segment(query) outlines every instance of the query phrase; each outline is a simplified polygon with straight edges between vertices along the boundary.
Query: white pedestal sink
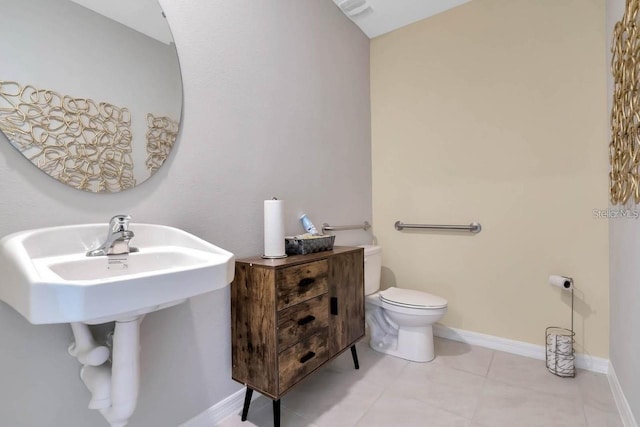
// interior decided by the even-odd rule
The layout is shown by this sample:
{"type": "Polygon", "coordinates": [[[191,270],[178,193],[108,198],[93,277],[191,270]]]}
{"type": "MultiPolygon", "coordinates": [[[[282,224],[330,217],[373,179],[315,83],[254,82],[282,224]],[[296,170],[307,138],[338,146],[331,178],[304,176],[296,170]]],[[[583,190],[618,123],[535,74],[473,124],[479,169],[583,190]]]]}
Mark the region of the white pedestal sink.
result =
{"type": "Polygon", "coordinates": [[[233,254],[179,229],[158,225],[132,223],[130,229],[135,235],[131,242],[139,251],[124,255],[87,257],[85,253],[103,243],[108,224],[94,224],[54,227],[18,232],[0,239],[0,299],[12,307],[33,324],[71,323],[75,339],[68,351],[84,365],[80,375],[92,394],[90,408],[100,410],[112,427],[124,427],[135,408],[138,394],[139,372],[139,326],[144,314],[184,302],[188,298],[225,287],[234,279],[234,258],[233,254]],[[116,320],[112,355],[108,348],[95,343],[87,325],[104,323],[116,320]],[[111,365],[107,361],[110,355],[112,360],[111,365]]]}

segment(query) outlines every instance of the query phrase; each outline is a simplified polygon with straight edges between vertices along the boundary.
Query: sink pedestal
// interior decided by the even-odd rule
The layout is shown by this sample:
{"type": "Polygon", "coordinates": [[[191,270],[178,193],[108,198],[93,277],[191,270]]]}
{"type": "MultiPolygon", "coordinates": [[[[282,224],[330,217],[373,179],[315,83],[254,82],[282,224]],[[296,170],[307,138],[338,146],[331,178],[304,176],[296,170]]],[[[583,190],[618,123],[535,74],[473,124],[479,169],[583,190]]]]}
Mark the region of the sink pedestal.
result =
{"type": "Polygon", "coordinates": [[[135,410],[138,398],[140,369],[139,358],[139,330],[143,315],[127,319],[117,320],[113,336],[113,346],[110,366],[106,359],[99,365],[95,364],[103,354],[104,347],[96,345],[87,325],[78,323],[71,324],[76,342],[70,348],[70,353],[78,358],[83,365],[81,372],[81,378],[89,390],[92,396],[88,407],[99,411],[113,427],[124,427],[135,410]]]}

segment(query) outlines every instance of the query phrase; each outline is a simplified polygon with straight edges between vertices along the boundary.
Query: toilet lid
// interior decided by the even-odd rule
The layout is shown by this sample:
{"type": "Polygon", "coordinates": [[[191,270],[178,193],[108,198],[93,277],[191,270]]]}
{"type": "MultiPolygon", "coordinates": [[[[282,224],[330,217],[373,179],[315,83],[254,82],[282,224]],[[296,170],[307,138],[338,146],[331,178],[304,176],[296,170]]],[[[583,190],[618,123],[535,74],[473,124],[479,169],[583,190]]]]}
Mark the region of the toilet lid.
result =
{"type": "Polygon", "coordinates": [[[391,287],[379,293],[380,299],[389,303],[413,308],[434,309],[447,307],[447,299],[424,292],[414,290],[391,287]]]}

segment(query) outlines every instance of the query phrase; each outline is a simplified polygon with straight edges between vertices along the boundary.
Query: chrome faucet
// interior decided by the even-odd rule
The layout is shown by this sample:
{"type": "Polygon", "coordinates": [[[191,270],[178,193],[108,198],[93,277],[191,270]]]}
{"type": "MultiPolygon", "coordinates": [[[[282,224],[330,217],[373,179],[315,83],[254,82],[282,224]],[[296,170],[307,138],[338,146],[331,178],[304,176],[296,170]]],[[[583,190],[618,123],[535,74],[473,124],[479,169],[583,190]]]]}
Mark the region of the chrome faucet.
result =
{"type": "Polygon", "coordinates": [[[87,252],[86,256],[120,255],[138,251],[137,248],[129,246],[129,242],[134,236],[133,231],[129,230],[129,223],[132,218],[128,215],[117,215],[111,218],[107,237],[104,243],[99,247],[87,252]]]}

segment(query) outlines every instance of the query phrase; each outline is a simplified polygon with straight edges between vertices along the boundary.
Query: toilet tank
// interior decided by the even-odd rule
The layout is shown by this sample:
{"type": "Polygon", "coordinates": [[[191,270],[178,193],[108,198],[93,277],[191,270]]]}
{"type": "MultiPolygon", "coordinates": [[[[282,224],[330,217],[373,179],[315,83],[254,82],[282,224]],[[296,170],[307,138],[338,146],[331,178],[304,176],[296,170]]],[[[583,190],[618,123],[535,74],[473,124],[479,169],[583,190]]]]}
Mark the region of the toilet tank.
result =
{"type": "Polygon", "coordinates": [[[366,245],[361,245],[364,249],[364,274],[365,290],[364,288],[365,295],[369,295],[378,291],[380,287],[380,283],[382,262],[382,254],[380,246],[366,245]]]}

